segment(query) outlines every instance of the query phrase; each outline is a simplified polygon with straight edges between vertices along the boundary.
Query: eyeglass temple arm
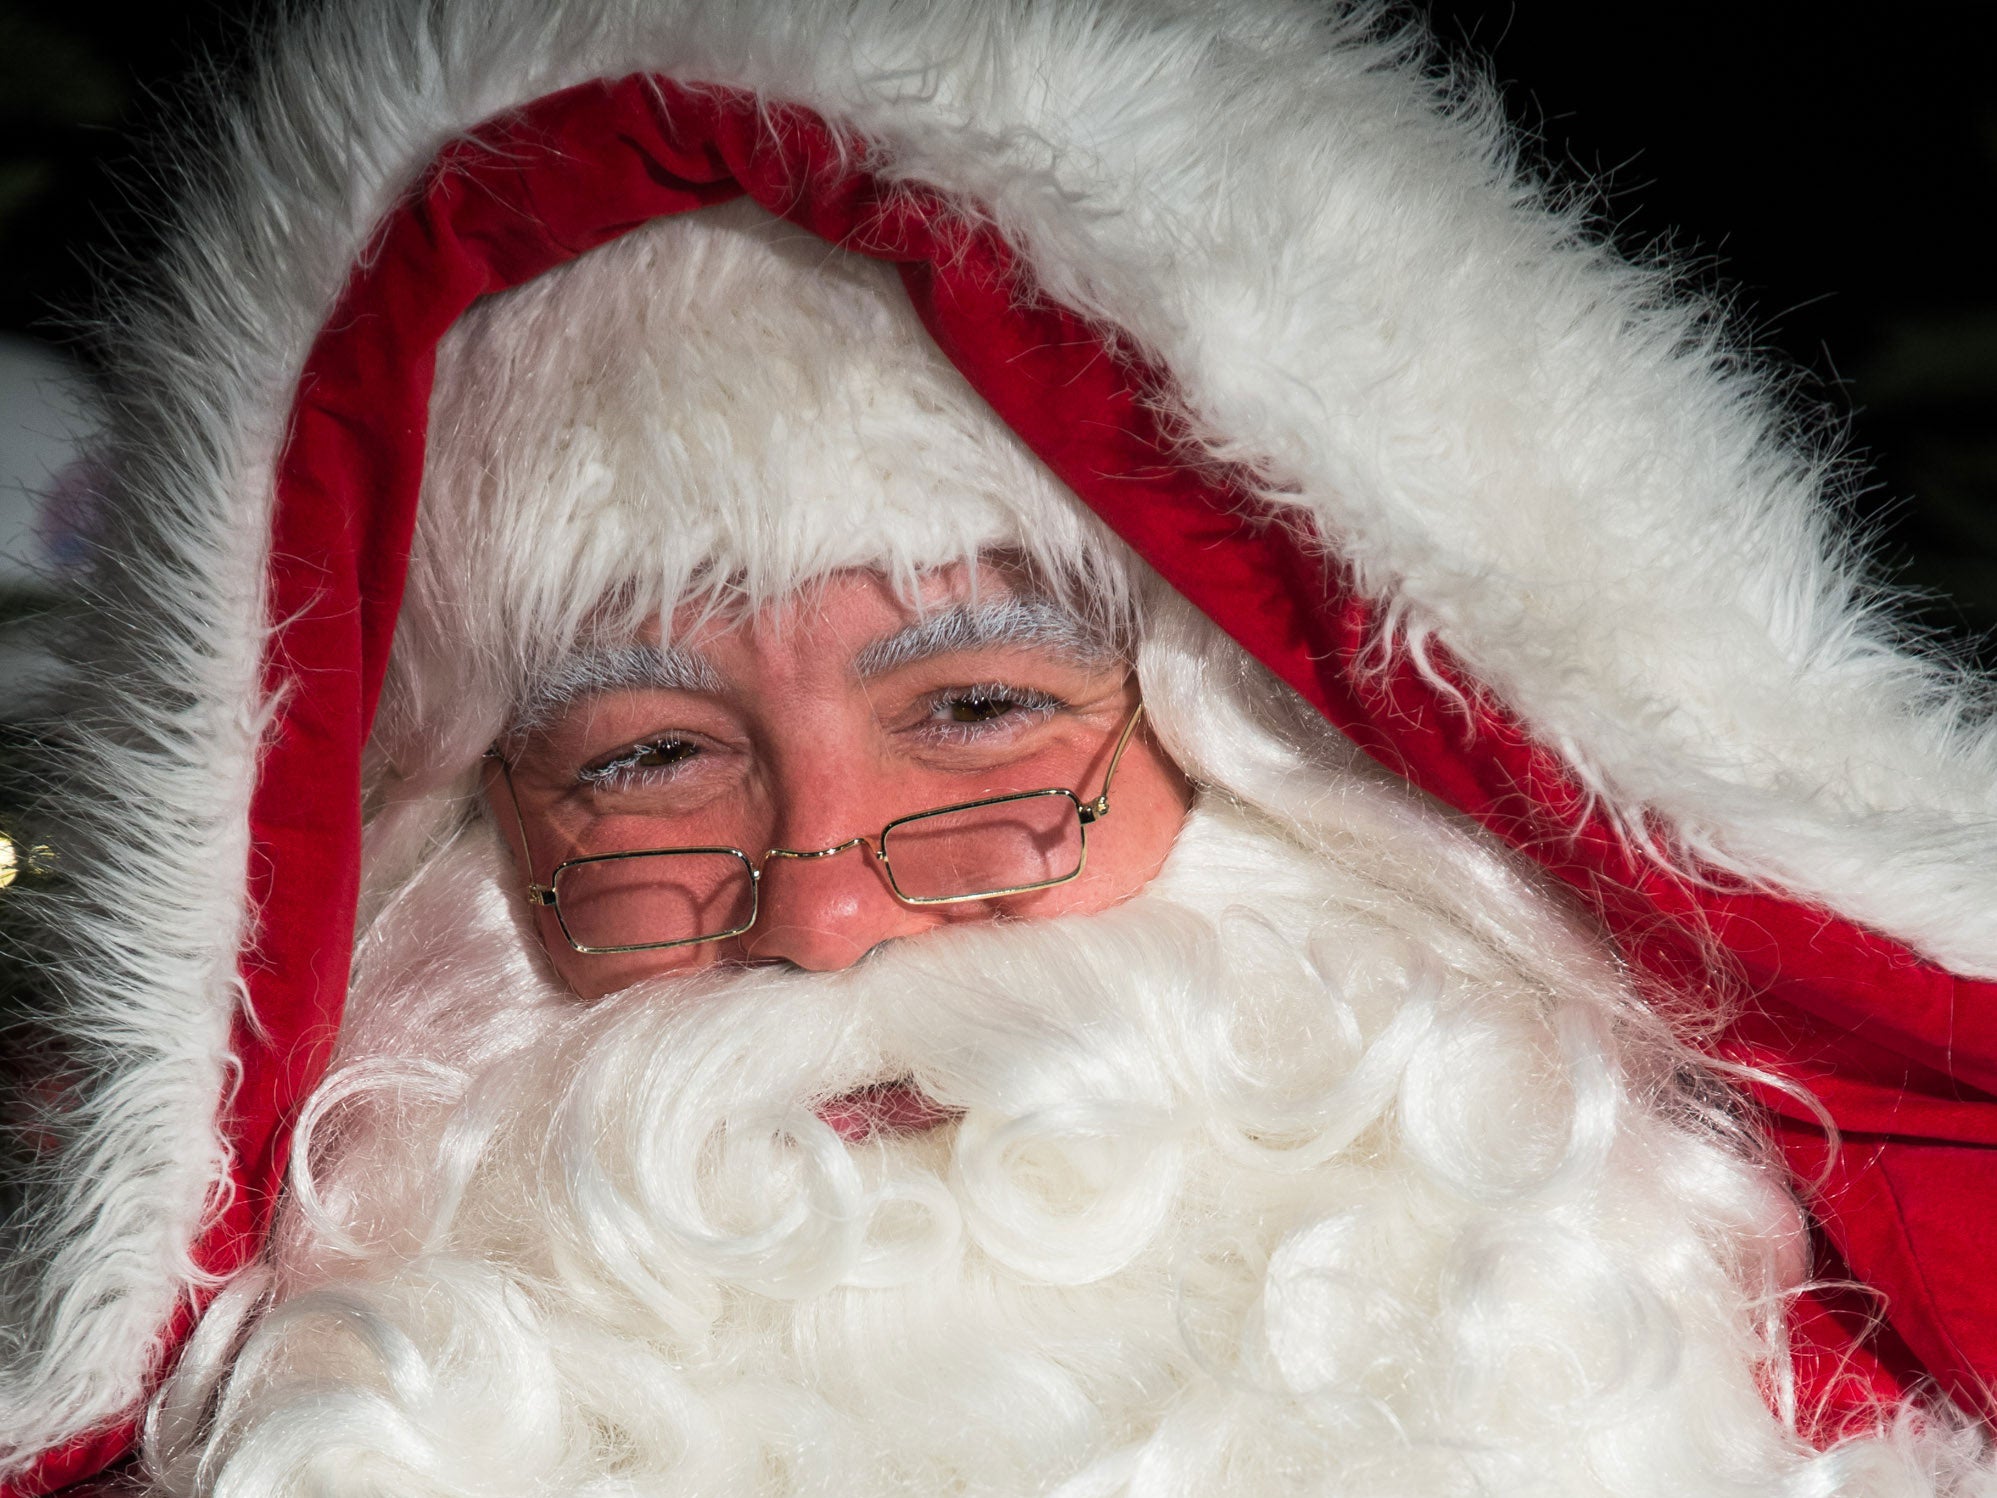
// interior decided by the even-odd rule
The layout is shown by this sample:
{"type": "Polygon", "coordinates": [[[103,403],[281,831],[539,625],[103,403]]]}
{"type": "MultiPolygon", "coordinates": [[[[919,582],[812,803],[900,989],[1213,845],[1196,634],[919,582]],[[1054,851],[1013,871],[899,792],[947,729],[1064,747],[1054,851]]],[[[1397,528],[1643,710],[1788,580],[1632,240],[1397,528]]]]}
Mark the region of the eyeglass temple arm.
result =
{"type": "Polygon", "coordinates": [[[528,881],[525,887],[527,903],[537,906],[551,906],[555,904],[555,893],[552,887],[540,885],[533,880],[533,860],[530,841],[515,787],[511,779],[510,765],[497,748],[487,748],[484,756],[497,764],[506,787],[520,837],[522,856],[528,875],[528,881]]]}
{"type": "Polygon", "coordinates": [[[1129,743],[1143,714],[1144,708],[1141,701],[1129,717],[1118,739],[1105,774],[1101,790],[1097,797],[1079,808],[1084,826],[1107,816],[1109,812],[1109,794],[1114,777],[1129,743]]]}

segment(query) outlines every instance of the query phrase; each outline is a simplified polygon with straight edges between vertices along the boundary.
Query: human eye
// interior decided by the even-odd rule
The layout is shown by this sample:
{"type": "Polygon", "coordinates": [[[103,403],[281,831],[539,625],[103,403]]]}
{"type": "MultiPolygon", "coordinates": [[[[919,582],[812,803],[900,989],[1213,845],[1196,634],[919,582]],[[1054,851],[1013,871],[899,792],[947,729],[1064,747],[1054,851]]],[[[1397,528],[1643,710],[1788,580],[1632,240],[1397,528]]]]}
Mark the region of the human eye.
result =
{"type": "Polygon", "coordinates": [[[684,738],[662,737],[633,744],[581,767],[576,773],[577,782],[591,790],[610,791],[659,785],[683,773],[700,752],[697,746],[684,738]]]}
{"type": "Polygon", "coordinates": [[[948,689],[931,695],[921,727],[927,735],[947,743],[1000,737],[1046,720],[1065,706],[1062,700],[1045,691],[994,682],[948,689]]]}

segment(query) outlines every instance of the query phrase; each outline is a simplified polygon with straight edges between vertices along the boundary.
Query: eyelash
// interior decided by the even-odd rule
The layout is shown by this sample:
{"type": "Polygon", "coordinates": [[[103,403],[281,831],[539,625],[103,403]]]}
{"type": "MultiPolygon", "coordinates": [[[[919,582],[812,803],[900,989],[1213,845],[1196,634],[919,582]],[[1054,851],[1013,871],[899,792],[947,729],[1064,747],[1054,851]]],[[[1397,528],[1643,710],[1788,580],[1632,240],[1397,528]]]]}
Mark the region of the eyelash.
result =
{"type": "MultiPolygon", "coordinates": [[[[952,743],[963,743],[1044,719],[1067,705],[1061,699],[1042,691],[994,681],[938,692],[926,704],[932,714],[948,712],[960,705],[978,704],[1005,707],[1006,711],[978,721],[959,723],[932,716],[920,725],[919,731],[932,739],[952,743]]],[[[636,781],[672,778],[700,751],[685,739],[667,737],[635,743],[575,772],[578,783],[594,790],[605,790],[636,781]],[[666,765],[641,767],[638,763],[644,756],[677,749],[682,751],[666,765]]]]}
{"type": "Polygon", "coordinates": [[[592,789],[606,789],[637,779],[667,778],[679,773],[679,767],[697,755],[694,746],[682,739],[665,738],[633,744],[594,764],[582,767],[576,774],[577,781],[592,789]],[[642,767],[636,762],[647,755],[677,748],[690,751],[676,756],[668,765],[642,767]]]}
{"type": "Polygon", "coordinates": [[[938,692],[928,702],[932,713],[945,712],[959,705],[982,704],[1006,706],[1010,710],[979,721],[958,723],[933,718],[923,724],[923,730],[933,737],[955,742],[961,742],[1005,730],[998,725],[1021,726],[1025,720],[1041,720],[1067,705],[1062,700],[1046,692],[995,682],[989,682],[938,692]]]}

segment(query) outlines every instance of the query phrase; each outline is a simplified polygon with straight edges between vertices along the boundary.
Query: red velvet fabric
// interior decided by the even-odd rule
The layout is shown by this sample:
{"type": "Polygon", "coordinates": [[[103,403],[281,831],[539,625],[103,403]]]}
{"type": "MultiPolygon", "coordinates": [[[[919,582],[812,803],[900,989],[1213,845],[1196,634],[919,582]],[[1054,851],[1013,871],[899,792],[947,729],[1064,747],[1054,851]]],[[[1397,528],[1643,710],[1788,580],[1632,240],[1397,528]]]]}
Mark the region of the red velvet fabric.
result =
{"type": "MultiPolygon", "coordinates": [[[[1747,1001],[1718,1044],[1726,1058],[1804,1082],[1845,1135],[1833,1146],[1817,1113],[1777,1087],[1757,1088],[1838,1260],[1883,1297],[1892,1335],[1862,1346],[1866,1317],[1849,1292],[1807,1296],[1799,1307],[1798,1387],[1826,1438],[1862,1416],[1866,1399],[1929,1375],[1967,1407],[1988,1415],[1997,1360],[1997,1295],[1984,1223],[1997,1183],[1997,985],[1960,979],[1882,936],[1779,893],[1679,880],[1630,851],[1555,752],[1535,741],[1506,706],[1441,655],[1441,685],[1403,659],[1369,663],[1379,612],[1339,568],[1260,512],[1225,473],[1183,466],[1153,399],[1162,382],[1133,351],[1038,295],[1002,240],[951,215],[940,192],[877,183],[816,115],[728,91],[632,77],[552,94],[455,142],[377,234],[309,354],[275,487],[266,686],[282,699],[251,810],[258,936],[242,967],[259,1025],[237,1024],[241,1079],[226,1117],[240,1188],[197,1246],[199,1263],[224,1276],[258,1253],[275,1207],[296,1109],[325,1068],[346,992],[360,844],[359,768],[399,608],[415,513],[436,342],[474,299],[522,282],[647,220],[744,194],[833,243],[894,262],[936,343],[1024,440],[1155,569],[1378,760],[1475,818],[1574,889],[1643,970],[1699,1002],[1747,1001]]],[[[10,1494],[39,1494],[98,1470],[129,1444],[129,1426],[54,1453],[10,1494]]],[[[193,1315],[189,1306],[161,1336],[161,1363],[170,1360],[193,1315]]]]}

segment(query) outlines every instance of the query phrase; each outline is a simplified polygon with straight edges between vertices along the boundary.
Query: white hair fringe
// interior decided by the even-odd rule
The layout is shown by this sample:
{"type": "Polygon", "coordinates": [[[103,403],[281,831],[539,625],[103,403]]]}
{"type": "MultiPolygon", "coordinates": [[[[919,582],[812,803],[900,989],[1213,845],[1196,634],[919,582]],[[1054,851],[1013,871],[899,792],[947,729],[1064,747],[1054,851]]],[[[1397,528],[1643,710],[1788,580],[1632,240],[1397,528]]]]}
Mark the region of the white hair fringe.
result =
{"type": "Polygon", "coordinates": [[[1128,639],[1133,606],[1129,552],[1008,430],[932,344],[891,267],[839,249],[741,200],[649,224],[471,310],[441,343],[416,547],[376,742],[411,781],[430,765],[453,778],[489,743],[525,689],[588,634],[619,638],[684,606],[753,611],[847,568],[877,569],[912,603],[921,572],[1003,551],[1109,639],[1128,639]]]}

